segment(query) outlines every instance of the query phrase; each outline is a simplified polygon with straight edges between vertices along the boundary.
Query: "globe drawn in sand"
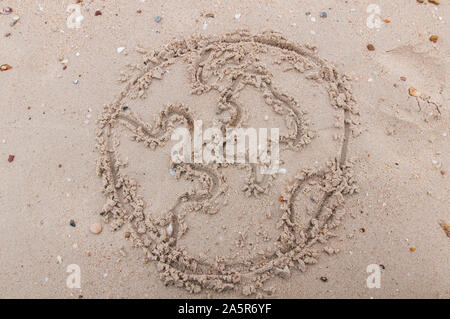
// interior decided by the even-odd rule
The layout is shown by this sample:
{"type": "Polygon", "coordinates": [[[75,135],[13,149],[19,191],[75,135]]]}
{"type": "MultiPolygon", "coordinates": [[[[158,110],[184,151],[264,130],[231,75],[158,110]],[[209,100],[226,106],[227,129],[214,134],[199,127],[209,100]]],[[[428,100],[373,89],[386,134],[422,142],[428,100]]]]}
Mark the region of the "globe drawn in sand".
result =
{"type": "MultiPolygon", "coordinates": [[[[272,293],[266,283],[274,276],[289,278],[293,269],[306,270],[308,264],[316,264],[322,251],[332,254],[336,251],[328,245],[345,213],[344,204],[345,197],[355,192],[356,188],[347,154],[349,142],[357,129],[358,112],[347,77],[338,73],[335,67],[318,56],[315,48],[294,43],[273,31],[251,36],[246,30],[220,36],[194,36],[188,39],[173,41],[161,49],[144,53],[144,63],[130,66],[130,72],[122,77],[125,87],[113,102],[105,106],[98,122],[97,142],[100,155],[97,171],[103,180],[103,191],[107,201],[101,213],[114,230],[127,229],[127,238],[137,247],[143,250],[146,261],[155,263],[161,279],[166,284],[184,288],[195,293],[206,289],[221,291],[238,289],[246,295],[272,293]],[[253,119],[268,111],[276,119],[284,123],[284,130],[280,132],[281,164],[285,163],[283,155],[297,165],[298,170],[287,169],[290,180],[279,186],[280,173],[258,176],[258,164],[194,163],[173,163],[167,151],[174,130],[178,127],[187,127],[192,133],[195,120],[202,119],[201,114],[210,114],[211,124],[224,132],[230,128],[246,128],[253,119]],[[216,254],[212,257],[206,253],[194,253],[193,245],[185,247],[182,242],[192,231],[189,218],[194,215],[206,218],[231,218],[233,210],[228,208],[231,195],[239,193],[251,201],[276,202],[275,225],[259,250],[254,253],[243,253],[239,257],[216,254]],[[150,171],[161,165],[171,172],[176,183],[192,183],[191,188],[182,192],[175,191],[176,198],[168,204],[168,209],[155,211],[149,202],[167,201],[142,192],[145,175],[127,171],[130,159],[124,158],[129,152],[120,150],[125,136],[130,143],[139,145],[138,154],[165,152],[168,160],[145,164],[150,171]],[[177,102],[157,105],[151,103],[153,87],[162,83],[175,72],[175,65],[181,65],[182,75],[175,78],[188,80],[190,92],[186,98],[177,102]],[[308,91],[312,100],[317,99],[314,90],[321,90],[327,96],[318,104],[301,101],[278,87],[277,79],[279,74],[290,74],[286,81],[304,81],[290,85],[297,91],[304,89],[303,85],[312,85],[308,91]],[[336,131],[333,136],[312,127],[310,113],[328,115],[328,131],[336,131]],[[301,156],[315,150],[324,156],[309,167],[301,156]],[[240,189],[232,193],[231,176],[236,176],[240,189]],[[213,105],[194,101],[204,96],[212,97],[213,105]],[[147,101],[143,108],[131,106],[132,101],[147,101]],[[320,138],[333,140],[320,150],[320,138]],[[157,112],[151,120],[146,115],[147,109],[157,112]],[[256,107],[245,101],[246,96],[254,96],[250,99],[256,107]],[[237,170],[241,173],[233,175],[229,170],[237,170]]],[[[246,239],[242,233],[235,250],[245,245],[246,239]]],[[[250,208],[246,215],[260,214],[259,210],[250,208]]],[[[206,229],[208,222],[201,221],[197,229],[206,229]]],[[[176,94],[178,88],[175,82],[171,87],[176,94]]],[[[150,185],[163,183],[155,179],[150,185]]]]}

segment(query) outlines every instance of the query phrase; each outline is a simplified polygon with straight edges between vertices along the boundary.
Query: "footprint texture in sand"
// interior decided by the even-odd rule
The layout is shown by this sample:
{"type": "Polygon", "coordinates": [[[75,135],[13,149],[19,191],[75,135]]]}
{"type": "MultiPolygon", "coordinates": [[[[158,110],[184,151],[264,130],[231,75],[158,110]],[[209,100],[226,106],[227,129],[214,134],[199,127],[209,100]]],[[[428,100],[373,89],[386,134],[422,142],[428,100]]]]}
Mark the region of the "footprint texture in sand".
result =
{"type": "MultiPolygon", "coordinates": [[[[287,280],[296,269],[302,272],[311,264],[317,263],[321,252],[333,253],[332,238],[345,213],[345,197],[357,191],[351,165],[347,157],[351,140],[358,132],[358,111],[347,76],[339,73],[333,65],[319,57],[315,48],[295,43],[274,32],[252,35],[243,31],[219,36],[197,36],[172,42],[158,50],[144,53],[144,62],[131,65],[121,79],[126,84],[114,101],[106,105],[98,121],[97,139],[100,156],[97,170],[103,181],[103,191],[107,201],[101,213],[114,230],[125,229],[127,238],[144,253],[146,261],[156,266],[162,282],[196,293],[207,289],[217,291],[238,290],[247,295],[271,294],[268,280],[279,276],[287,280]],[[263,164],[197,163],[176,163],[171,159],[172,133],[181,126],[193,133],[196,120],[203,120],[203,126],[214,127],[223,132],[231,128],[279,128],[280,169],[270,174],[260,174],[263,164]]],[[[226,148],[226,141],[219,147],[226,148]]]]}

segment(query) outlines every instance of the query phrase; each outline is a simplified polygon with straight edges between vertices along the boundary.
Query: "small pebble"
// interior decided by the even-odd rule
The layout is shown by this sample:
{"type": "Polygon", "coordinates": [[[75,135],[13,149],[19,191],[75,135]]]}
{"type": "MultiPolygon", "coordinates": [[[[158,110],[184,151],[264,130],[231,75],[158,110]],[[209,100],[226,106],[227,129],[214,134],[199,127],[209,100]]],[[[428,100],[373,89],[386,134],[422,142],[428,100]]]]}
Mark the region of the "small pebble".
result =
{"type": "Polygon", "coordinates": [[[155,18],[155,22],[158,23],[162,20],[162,17],[160,16],[156,16],[155,18]]]}
{"type": "Polygon", "coordinates": [[[0,65],[0,71],[7,71],[13,68],[11,66],[7,64],[2,64],[4,65],[0,65]]]}
{"type": "Polygon", "coordinates": [[[78,80],[74,80],[73,82],[75,85],[79,83],[79,81],[78,80]]]}
{"type": "Polygon", "coordinates": [[[320,280],[324,282],[327,282],[328,280],[328,278],[323,276],[319,278],[321,279],[320,280]]]}
{"type": "Polygon", "coordinates": [[[170,169],[169,171],[171,176],[175,176],[176,172],[174,169],[170,169]]]}
{"type": "Polygon", "coordinates": [[[445,175],[446,174],[446,170],[442,170],[440,171],[441,175],[445,175]]]}
{"type": "Polygon", "coordinates": [[[436,43],[438,39],[438,36],[436,35],[431,35],[429,39],[431,42],[436,43]]]}
{"type": "Polygon", "coordinates": [[[122,53],[125,49],[125,47],[118,47],[117,49],[117,53],[120,53],[118,54],[122,53]]]}
{"type": "Polygon", "coordinates": [[[100,223],[95,223],[91,225],[90,228],[91,233],[95,234],[99,234],[102,230],[102,224],[100,223]]]}
{"type": "Polygon", "coordinates": [[[13,162],[15,158],[15,156],[13,155],[9,155],[8,160],[9,163],[13,162]]]}
{"type": "Polygon", "coordinates": [[[102,13],[100,10],[96,10],[98,11],[95,11],[95,16],[99,16],[103,14],[102,13]]]}
{"type": "Polygon", "coordinates": [[[406,77],[402,76],[400,78],[401,81],[405,81],[408,79],[406,77]]]}
{"type": "Polygon", "coordinates": [[[124,236],[124,237],[128,239],[129,237],[130,239],[131,233],[130,232],[126,232],[124,236]]]}
{"type": "Polygon", "coordinates": [[[13,9],[10,7],[6,7],[4,8],[3,8],[1,13],[7,15],[13,12],[13,9]]]}
{"type": "Polygon", "coordinates": [[[236,13],[234,16],[235,19],[240,19],[241,15],[240,13],[236,13]]]}
{"type": "Polygon", "coordinates": [[[412,252],[413,252],[417,249],[415,247],[411,247],[410,250],[412,252]]]}
{"type": "Polygon", "coordinates": [[[414,88],[412,88],[412,87],[408,89],[409,95],[416,97],[418,97],[422,94],[419,91],[414,88]]]}
{"type": "Polygon", "coordinates": [[[123,106],[122,109],[123,110],[125,111],[126,110],[130,107],[127,106],[123,106]]]}
{"type": "Polygon", "coordinates": [[[315,202],[315,199],[313,195],[311,195],[310,198],[311,201],[315,202]]]}
{"type": "Polygon", "coordinates": [[[281,168],[278,170],[280,171],[278,172],[283,174],[287,173],[287,170],[285,168],[281,168]]]}
{"type": "Polygon", "coordinates": [[[267,115],[265,115],[264,118],[265,121],[269,120],[269,116],[267,115]]]}
{"type": "Polygon", "coordinates": [[[320,15],[320,17],[325,18],[327,18],[327,13],[325,12],[321,12],[320,15]]]}
{"type": "Polygon", "coordinates": [[[17,24],[20,19],[20,17],[16,15],[12,18],[14,19],[10,22],[10,26],[13,27],[17,24]]]}
{"type": "Polygon", "coordinates": [[[428,0],[428,2],[433,4],[438,5],[440,4],[440,1],[438,0],[428,0]]]}
{"type": "Polygon", "coordinates": [[[69,223],[71,225],[69,226],[76,227],[76,224],[74,220],[72,219],[72,221],[71,219],[69,223]]]}
{"type": "Polygon", "coordinates": [[[372,44],[368,44],[367,47],[368,50],[370,51],[374,51],[375,49],[375,48],[372,44]]]}

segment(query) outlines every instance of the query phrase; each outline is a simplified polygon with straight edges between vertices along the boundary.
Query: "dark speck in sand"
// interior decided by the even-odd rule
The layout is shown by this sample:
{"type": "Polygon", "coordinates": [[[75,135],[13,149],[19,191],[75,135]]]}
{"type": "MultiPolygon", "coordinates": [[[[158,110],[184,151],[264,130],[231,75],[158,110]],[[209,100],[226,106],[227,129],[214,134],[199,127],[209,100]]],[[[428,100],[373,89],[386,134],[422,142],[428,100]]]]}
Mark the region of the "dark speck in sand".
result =
{"type": "Polygon", "coordinates": [[[71,225],[69,226],[76,227],[76,224],[74,220],[70,220],[69,224],[71,225]]]}

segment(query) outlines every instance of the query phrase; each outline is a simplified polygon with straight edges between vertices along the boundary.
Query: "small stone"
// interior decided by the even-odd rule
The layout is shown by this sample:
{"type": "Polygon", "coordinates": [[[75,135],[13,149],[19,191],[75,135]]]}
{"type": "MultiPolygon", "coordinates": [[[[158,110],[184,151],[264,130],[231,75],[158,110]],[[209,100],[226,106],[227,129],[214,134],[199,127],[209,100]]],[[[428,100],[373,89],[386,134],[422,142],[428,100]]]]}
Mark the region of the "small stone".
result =
{"type": "Polygon", "coordinates": [[[402,76],[400,78],[401,81],[405,81],[408,79],[406,77],[402,76]]]}
{"type": "Polygon", "coordinates": [[[155,20],[156,23],[160,23],[162,19],[162,17],[161,16],[157,16],[156,15],[155,20]]]}
{"type": "Polygon", "coordinates": [[[169,172],[171,176],[175,176],[176,175],[176,171],[175,170],[171,168],[169,171],[169,172]]]}
{"type": "Polygon", "coordinates": [[[13,68],[11,66],[7,64],[2,64],[4,65],[0,65],[0,71],[7,71],[13,68]]]}
{"type": "Polygon", "coordinates": [[[102,224],[97,222],[97,223],[92,224],[90,227],[90,229],[91,233],[96,234],[97,234],[101,233],[102,229],[102,224]]]}
{"type": "Polygon", "coordinates": [[[5,15],[7,15],[13,12],[13,9],[10,7],[7,7],[3,8],[1,13],[5,15]]]}
{"type": "Polygon", "coordinates": [[[102,13],[100,10],[96,10],[98,11],[95,11],[95,16],[99,16],[103,14],[102,13]]]}
{"type": "Polygon", "coordinates": [[[234,16],[235,19],[240,19],[241,15],[240,13],[236,13],[234,16]]]}
{"type": "Polygon", "coordinates": [[[409,91],[409,95],[416,97],[418,97],[422,94],[414,88],[410,87],[412,88],[409,88],[408,93],[409,91]]]}
{"type": "Polygon", "coordinates": [[[125,47],[118,47],[117,49],[117,53],[120,53],[118,54],[122,53],[125,49],[125,47]]]}
{"type": "Polygon", "coordinates": [[[15,156],[13,155],[9,155],[8,160],[9,163],[13,162],[15,158],[15,156]]]}
{"type": "Polygon", "coordinates": [[[442,170],[440,171],[441,175],[445,175],[446,174],[446,170],[442,170]]]}
{"type": "Polygon", "coordinates": [[[360,232],[363,233],[365,232],[365,228],[360,228],[360,232]]]}
{"type": "Polygon", "coordinates": [[[328,278],[324,276],[320,277],[320,280],[324,282],[327,282],[328,280],[328,278]]]}
{"type": "Polygon", "coordinates": [[[439,223],[440,227],[441,226],[447,237],[450,237],[450,225],[446,223],[442,220],[439,223]]]}
{"type": "Polygon", "coordinates": [[[368,44],[367,47],[368,50],[370,51],[374,51],[375,49],[375,48],[372,44],[368,44]]]}
{"type": "Polygon", "coordinates": [[[431,35],[429,39],[431,42],[436,43],[438,39],[438,36],[436,35],[431,35]]]}
{"type": "Polygon", "coordinates": [[[62,263],[62,257],[58,255],[57,258],[57,263],[60,264],[62,263]]]}
{"type": "Polygon", "coordinates": [[[20,19],[21,18],[17,15],[16,15],[12,18],[14,19],[10,22],[10,26],[13,27],[17,24],[20,19]]]}
{"type": "Polygon", "coordinates": [[[288,173],[286,172],[288,171],[284,168],[280,168],[279,171],[279,173],[284,174],[288,173]]]}
{"type": "Polygon", "coordinates": [[[424,0],[417,0],[418,3],[424,3],[424,0]]]}
{"type": "Polygon", "coordinates": [[[313,195],[311,195],[310,198],[311,201],[315,202],[315,199],[313,195]]]}
{"type": "Polygon", "coordinates": [[[413,252],[417,249],[415,247],[411,247],[410,250],[412,252],[413,252]]]}
{"type": "Polygon", "coordinates": [[[267,115],[265,115],[264,118],[265,121],[269,120],[269,116],[267,115]]]}
{"type": "Polygon", "coordinates": [[[123,110],[125,111],[126,110],[130,107],[127,106],[123,106],[122,109],[123,110]]]}
{"type": "Polygon", "coordinates": [[[76,224],[74,220],[72,219],[72,221],[71,219],[69,223],[71,225],[69,226],[76,227],[76,224]]]}
{"type": "Polygon", "coordinates": [[[311,14],[311,12],[307,11],[309,12],[305,12],[306,17],[307,16],[310,16],[311,14]]]}
{"type": "Polygon", "coordinates": [[[73,82],[75,85],[79,83],[79,81],[78,80],[74,80],[73,82]]]}
{"type": "Polygon", "coordinates": [[[321,18],[327,18],[327,13],[325,12],[321,12],[320,15],[321,18]]]}
{"type": "Polygon", "coordinates": [[[126,232],[124,236],[126,239],[130,238],[131,234],[130,232],[126,232]]]}
{"type": "Polygon", "coordinates": [[[214,13],[207,13],[205,16],[205,17],[210,18],[215,18],[215,17],[214,13]]]}
{"type": "Polygon", "coordinates": [[[438,5],[440,4],[440,1],[438,0],[428,0],[428,2],[433,4],[438,5]]]}

